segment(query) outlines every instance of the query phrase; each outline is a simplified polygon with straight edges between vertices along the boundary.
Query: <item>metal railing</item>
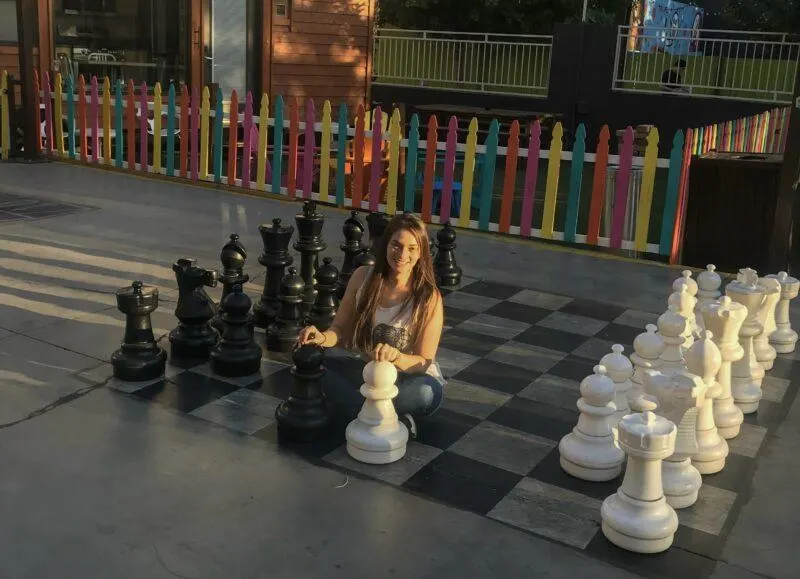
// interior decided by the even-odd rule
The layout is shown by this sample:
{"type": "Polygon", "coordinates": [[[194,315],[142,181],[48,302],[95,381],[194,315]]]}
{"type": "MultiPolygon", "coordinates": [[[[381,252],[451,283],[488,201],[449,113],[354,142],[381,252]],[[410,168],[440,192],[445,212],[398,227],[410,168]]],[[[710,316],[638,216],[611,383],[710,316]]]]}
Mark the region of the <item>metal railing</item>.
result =
{"type": "Polygon", "coordinates": [[[800,43],[786,34],[719,30],[666,28],[646,26],[619,26],[612,88],[616,90],[641,92],[683,94],[695,97],[736,99],[778,103],[790,103],[793,95],[797,68],[800,61],[800,43]]]}
{"type": "Polygon", "coordinates": [[[552,48],[552,36],[538,35],[508,35],[431,31],[419,31],[379,28],[375,37],[373,75],[376,84],[452,89],[461,91],[519,95],[546,95],[548,90],[552,48]]]}

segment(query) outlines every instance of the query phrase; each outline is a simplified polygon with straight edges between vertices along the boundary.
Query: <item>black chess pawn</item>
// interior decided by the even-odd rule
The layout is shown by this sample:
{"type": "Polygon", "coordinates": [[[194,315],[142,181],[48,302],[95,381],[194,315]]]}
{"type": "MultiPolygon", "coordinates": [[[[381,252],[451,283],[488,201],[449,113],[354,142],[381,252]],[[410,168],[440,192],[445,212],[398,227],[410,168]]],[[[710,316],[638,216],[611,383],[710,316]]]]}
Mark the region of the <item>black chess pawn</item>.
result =
{"type": "Polygon", "coordinates": [[[228,295],[221,302],[221,316],[225,330],[218,344],[210,350],[210,365],[213,372],[218,375],[228,377],[237,377],[253,375],[259,372],[262,355],[261,349],[254,340],[250,312],[252,303],[250,299],[243,291],[241,284],[235,284],[228,295]]]}
{"type": "Polygon", "coordinates": [[[127,316],[124,337],[121,347],[111,355],[114,376],[121,380],[138,382],[157,379],[164,374],[167,356],[165,351],[157,345],[153,332],[150,315],[159,307],[159,296],[157,288],[143,285],[142,281],[134,281],[131,286],[117,290],[116,295],[118,309],[127,316]]]}
{"type": "Polygon", "coordinates": [[[211,348],[218,342],[219,335],[210,323],[216,312],[213,301],[205,291],[205,287],[216,287],[218,280],[218,272],[197,267],[195,259],[181,258],[173,266],[178,285],[179,295],[175,315],[179,321],[178,327],[172,330],[169,335],[172,357],[179,359],[207,359],[211,348]]]}
{"type": "MultiPolygon", "coordinates": [[[[229,240],[223,247],[220,254],[220,260],[222,264],[222,271],[219,279],[222,283],[222,293],[220,299],[220,306],[225,299],[231,292],[234,285],[239,284],[245,284],[249,279],[249,275],[244,273],[243,270],[247,256],[246,249],[239,240],[239,235],[234,233],[229,235],[229,240]]],[[[224,325],[221,318],[221,312],[218,307],[216,314],[211,324],[217,329],[221,335],[224,331],[224,325]]]]}
{"type": "Polygon", "coordinates": [[[323,241],[321,236],[324,223],[324,216],[318,212],[314,201],[304,201],[302,212],[297,214],[295,218],[298,234],[298,240],[293,244],[294,249],[301,253],[301,276],[305,284],[303,296],[303,313],[307,313],[313,305],[316,297],[315,280],[315,273],[318,262],[318,254],[327,248],[327,244],[323,241]]]}
{"type": "Polygon", "coordinates": [[[279,439],[289,442],[312,442],[329,436],[333,412],[323,393],[320,381],[325,371],[323,366],[324,352],[321,347],[314,345],[305,345],[294,350],[292,357],[294,366],[291,371],[294,382],[291,393],[287,400],[279,405],[275,413],[279,439]]]}
{"type": "Polygon", "coordinates": [[[367,249],[362,240],[365,230],[364,226],[357,216],[357,212],[354,210],[351,215],[345,222],[342,230],[345,241],[340,245],[340,249],[344,252],[344,258],[341,270],[339,276],[337,295],[340,300],[343,298],[350,278],[353,272],[356,268],[356,257],[367,249]]]}
{"type": "Polygon", "coordinates": [[[456,232],[448,222],[437,232],[437,244],[438,248],[434,262],[434,267],[437,283],[440,287],[450,287],[458,285],[461,281],[462,269],[457,265],[454,251],[456,247],[456,232]]]}
{"type": "Polygon", "coordinates": [[[289,245],[294,232],[294,227],[290,225],[286,226],[282,225],[280,218],[274,218],[270,228],[263,224],[258,227],[263,241],[264,250],[259,259],[259,263],[267,268],[267,272],[260,301],[253,309],[254,323],[257,327],[266,328],[272,323],[280,306],[279,295],[281,283],[285,269],[293,263],[294,259],[289,253],[289,245]]]}
{"type": "Polygon", "coordinates": [[[315,302],[310,311],[307,317],[307,323],[316,327],[322,331],[329,329],[335,317],[338,307],[338,299],[336,295],[339,274],[330,257],[324,257],[323,264],[316,272],[317,294],[315,302]]]}
{"type": "Polygon", "coordinates": [[[287,275],[282,279],[279,298],[281,305],[273,323],[267,329],[267,346],[270,351],[287,353],[291,351],[297,339],[302,324],[303,316],[301,306],[303,302],[303,294],[305,286],[303,278],[298,275],[296,268],[290,267],[287,275]]]}

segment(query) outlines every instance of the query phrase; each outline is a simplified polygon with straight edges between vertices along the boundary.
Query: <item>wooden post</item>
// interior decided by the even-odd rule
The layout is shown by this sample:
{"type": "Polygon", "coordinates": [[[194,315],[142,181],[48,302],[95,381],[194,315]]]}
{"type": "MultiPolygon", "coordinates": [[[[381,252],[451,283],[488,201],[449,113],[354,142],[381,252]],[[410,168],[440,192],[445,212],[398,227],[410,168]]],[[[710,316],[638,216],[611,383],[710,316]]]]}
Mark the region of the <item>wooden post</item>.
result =
{"type": "Polygon", "coordinates": [[[800,191],[800,68],[798,68],[795,79],[794,96],[788,112],[788,121],[785,129],[788,133],[784,153],[773,231],[768,258],[771,270],[787,269],[795,275],[800,269],[800,203],[794,201],[800,191]]]}
{"type": "Polygon", "coordinates": [[[35,60],[33,56],[36,32],[38,25],[38,0],[16,0],[19,49],[20,78],[22,85],[22,113],[24,117],[24,158],[30,161],[42,160],[38,146],[40,129],[40,113],[38,105],[39,99],[35,86],[34,77],[35,60]]]}

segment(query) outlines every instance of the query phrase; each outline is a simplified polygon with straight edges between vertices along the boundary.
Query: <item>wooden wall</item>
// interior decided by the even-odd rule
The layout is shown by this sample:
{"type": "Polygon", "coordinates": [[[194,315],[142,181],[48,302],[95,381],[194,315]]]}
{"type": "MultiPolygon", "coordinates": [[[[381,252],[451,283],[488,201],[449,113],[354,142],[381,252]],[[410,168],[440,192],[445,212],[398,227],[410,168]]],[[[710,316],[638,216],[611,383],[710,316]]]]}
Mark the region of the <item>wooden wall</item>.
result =
{"type": "Polygon", "coordinates": [[[369,80],[371,29],[374,12],[374,0],[292,0],[288,22],[274,17],[272,28],[271,96],[281,94],[286,98],[297,97],[301,104],[309,97],[314,97],[319,117],[324,99],[330,100],[335,112],[344,101],[352,115],[359,104],[369,105],[369,80]]]}
{"type": "Polygon", "coordinates": [[[15,43],[0,43],[0,71],[7,70],[9,74],[19,78],[20,71],[19,66],[19,54],[18,45],[15,43]]]}

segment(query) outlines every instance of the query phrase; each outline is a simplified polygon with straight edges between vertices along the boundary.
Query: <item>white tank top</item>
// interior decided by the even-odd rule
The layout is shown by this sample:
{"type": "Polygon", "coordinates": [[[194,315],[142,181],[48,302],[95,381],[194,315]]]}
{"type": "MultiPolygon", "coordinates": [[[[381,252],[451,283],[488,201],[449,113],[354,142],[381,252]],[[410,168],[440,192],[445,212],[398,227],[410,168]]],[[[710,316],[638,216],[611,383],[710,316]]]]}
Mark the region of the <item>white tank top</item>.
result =
{"type": "MultiPolygon", "coordinates": [[[[412,306],[401,303],[394,306],[385,308],[378,305],[373,318],[373,324],[372,341],[373,345],[379,343],[386,343],[407,354],[411,353],[412,348],[410,327],[412,322],[412,306]]],[[[435,357],[428,367],[425,373],[435,378],[441,383],[445,383],[440,367],[435,357]]],[[[356,303],[360,303],[364,283],[358,289],[356,295],[356,303]]],[[[371,273],[371,268],[365,279],[365,284],[371,273]]],[[[362,352],[362,357],[366,359],[367,354],[362,352]]]]}

